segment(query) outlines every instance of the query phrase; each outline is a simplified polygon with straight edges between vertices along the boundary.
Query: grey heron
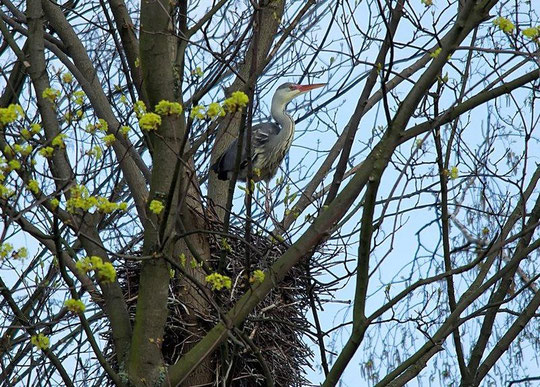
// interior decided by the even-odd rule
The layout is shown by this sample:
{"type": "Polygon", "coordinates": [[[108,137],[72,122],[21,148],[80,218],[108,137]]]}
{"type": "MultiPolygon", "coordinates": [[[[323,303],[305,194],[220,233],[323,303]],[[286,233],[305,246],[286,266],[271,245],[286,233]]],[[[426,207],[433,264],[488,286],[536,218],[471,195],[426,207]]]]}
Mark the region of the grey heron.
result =
{"type": "MultiPolygon", "coordinates": [[[[271,115],[277,123],[271,122],[260,123],[252,127],[251,146],[253,177],[254,181],[266,180],[267,184],[277,172],[279,166],[290,148],[294,135],[295,124],[293,119],[286,111],[287,104],[295,98],[314,89],[322,87],[327,84],[318,84],[302,85],[291,83],[284,83],[277,88],[273,97],[271,107],[271,115]]],[[[235,167],[238,144],[236,138],[211,167],[220,180],[228,180],[232,178],[235,167]]],[[[247,181],[247,158],[246,133],[242,146],[242,156],[238,173],[238,180],[247,181]]]]}

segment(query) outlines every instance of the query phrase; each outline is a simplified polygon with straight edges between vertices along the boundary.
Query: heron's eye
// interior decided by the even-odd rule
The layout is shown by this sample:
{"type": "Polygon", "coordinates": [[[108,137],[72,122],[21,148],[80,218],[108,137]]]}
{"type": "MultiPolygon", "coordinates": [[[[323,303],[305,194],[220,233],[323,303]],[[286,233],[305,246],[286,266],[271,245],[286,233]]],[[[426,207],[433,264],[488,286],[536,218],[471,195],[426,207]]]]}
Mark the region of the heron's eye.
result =
{"type": "Polygon", "coordinates": [[[297,89],[295,87],[291,85],[292,86],[289,86],[290,91],[293,91],[297,89]]]}

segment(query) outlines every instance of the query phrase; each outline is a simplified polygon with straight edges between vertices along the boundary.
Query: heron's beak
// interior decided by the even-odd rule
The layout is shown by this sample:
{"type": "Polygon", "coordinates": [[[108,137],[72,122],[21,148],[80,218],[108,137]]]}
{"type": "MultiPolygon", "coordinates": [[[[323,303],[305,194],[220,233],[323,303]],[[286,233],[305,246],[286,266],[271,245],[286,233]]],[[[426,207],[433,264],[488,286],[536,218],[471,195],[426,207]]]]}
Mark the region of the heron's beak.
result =
{"type": "Polygon", "coordinates": [[[325,82],[321,84],[302,85],[297,85],[297,90],[304,93],[320,87],[326,86],[325,82]]]}

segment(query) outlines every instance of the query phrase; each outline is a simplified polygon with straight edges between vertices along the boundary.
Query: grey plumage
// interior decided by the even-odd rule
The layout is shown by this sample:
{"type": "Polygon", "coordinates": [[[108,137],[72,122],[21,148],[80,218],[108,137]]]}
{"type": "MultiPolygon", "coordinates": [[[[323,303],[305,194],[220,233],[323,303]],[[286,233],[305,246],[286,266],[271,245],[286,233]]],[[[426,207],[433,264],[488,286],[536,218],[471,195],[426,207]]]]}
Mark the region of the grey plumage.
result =
{"type": "MultiPolygon", "coordinates": [[[[272,100],[271,113],[277,123],[267,122],[256,125],[252,127],[251,145],[253,176],[254,181],[264,180],[269,181],[276,173],[283,159],[290,148],[294,134],[294,120],[285,111],[286,106],[292,99],[313,89],[324,86],[324,84],[304,85],[299,85],[291,83],[285,83],[277,88],[272,100]]],[[[211,167],[220,180],[228,180],[232,178],[235,166],[238,143],[236,138],[211,167]]],[[[238,180],[245,181],[247,177],[247,156],[246,133],[242,145],[242,156],[238,174],[238,180]]]]}
{"type": "MultiPolygon", "coordinates": [[[[272,149],[268,149],[272,139],[279,133],[280,128],[276,123],[267,122],[256,125],[252,127],[252,162],[253,170],[263,170],[266,159],[266,155],[272,151],[272,149]]],[[[212,167],[212,170],[217,173],[220,180],[228,180],[232,178],[233,173],[236,161],[236,157],[238,148],[238,139],[235,139],[212,167]]],[[[242,147],[242,157],[238,176],[238,180],[245,181],[247,177],[247,147],[245,146],[247,138],[247,134],[245,132],[242,147]]],[[[268,171],[269,176],[268,180],[276,174],[279,163],[276,163],[273,171],[268,171]]],[[[253,175],[254,180],[258,180],[256,175],[253,175]]]]}

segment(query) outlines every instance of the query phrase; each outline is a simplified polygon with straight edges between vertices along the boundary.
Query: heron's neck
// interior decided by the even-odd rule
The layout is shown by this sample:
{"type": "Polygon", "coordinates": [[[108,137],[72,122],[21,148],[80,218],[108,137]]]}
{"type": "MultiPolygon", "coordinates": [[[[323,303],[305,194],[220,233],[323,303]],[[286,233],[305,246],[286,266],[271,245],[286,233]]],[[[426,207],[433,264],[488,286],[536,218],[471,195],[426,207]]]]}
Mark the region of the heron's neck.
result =
{"type": "Polygon", "coordinates": [[[285,111],[287,103],[273,103],[272,106],[271,113],[276,122],[281,126],[281,130],[278,136],[283,137],[290,147],[290,145],[294,132],[294,122],[291,116],[285,111]]]}

